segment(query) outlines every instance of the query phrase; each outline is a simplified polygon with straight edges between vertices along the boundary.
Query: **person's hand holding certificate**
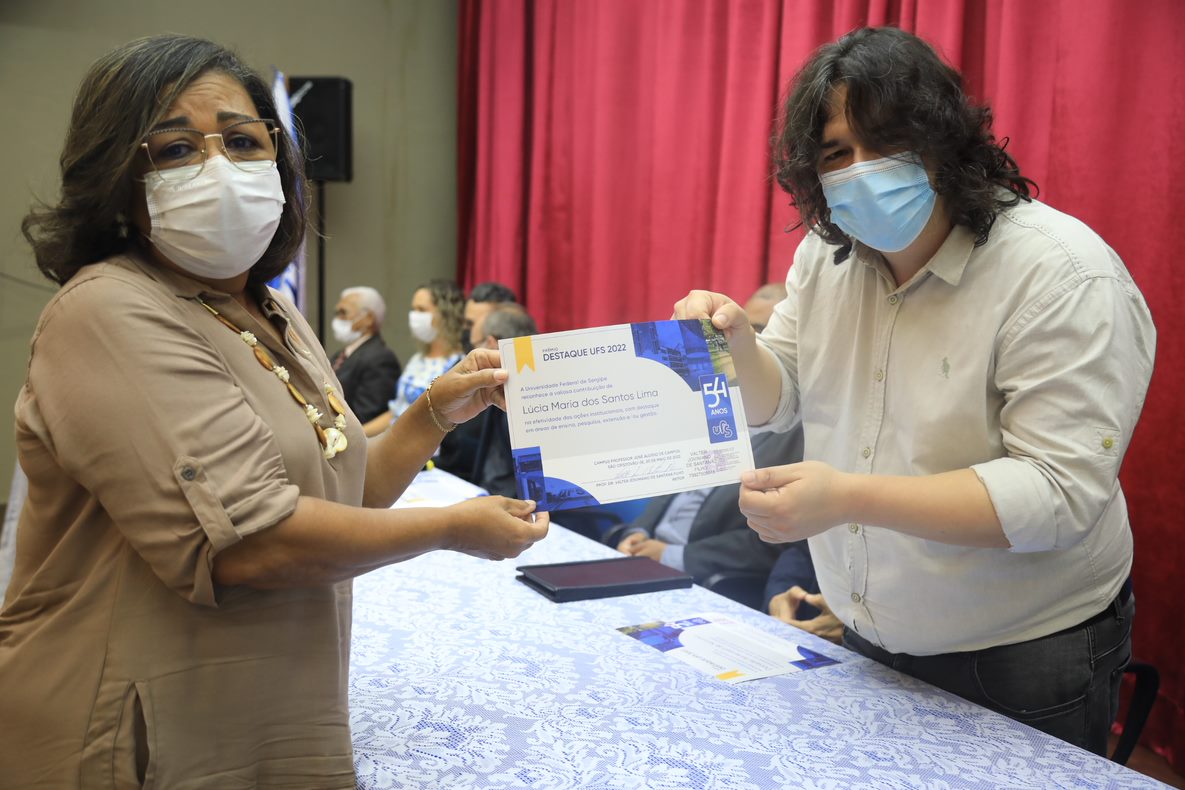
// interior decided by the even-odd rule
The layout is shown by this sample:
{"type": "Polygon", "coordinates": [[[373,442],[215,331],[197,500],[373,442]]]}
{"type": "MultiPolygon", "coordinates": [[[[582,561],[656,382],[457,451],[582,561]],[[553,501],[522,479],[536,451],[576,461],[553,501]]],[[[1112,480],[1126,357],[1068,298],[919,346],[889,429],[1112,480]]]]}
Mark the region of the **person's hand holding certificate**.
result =
{"type": "Polygon", "coordinates": [[[741,473],[754,467],[744,411],[726,339],[709,321],[688,320],[638,323],[501,340],[502,363],[510,375],[504,388],[519,496],[537,501],[540,510],[557,510],[653,496],[737,482],[741,473]]]}

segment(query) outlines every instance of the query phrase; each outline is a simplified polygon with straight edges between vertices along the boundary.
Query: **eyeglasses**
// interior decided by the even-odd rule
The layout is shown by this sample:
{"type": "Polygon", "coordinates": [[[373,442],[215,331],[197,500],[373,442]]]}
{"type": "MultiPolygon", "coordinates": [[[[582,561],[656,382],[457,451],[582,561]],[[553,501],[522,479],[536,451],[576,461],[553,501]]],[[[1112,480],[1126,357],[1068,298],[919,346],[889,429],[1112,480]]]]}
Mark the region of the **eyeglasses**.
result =
{"type": "Polygon", "coordinates": [[[277,136],[279,129],[271,119],[249,119],[230,124],[217,133],[206,134],[196,129],[180,127],[155,130],[146,135],[141,144],[154,171],[165,181],[175,182],[192,180],[201,172],[208,158],[207,138],[218,138],[220,149],[230,163],[244,171],[258,173],[270,170],[270,164],[276,161],[278,146],[277,136]]]}

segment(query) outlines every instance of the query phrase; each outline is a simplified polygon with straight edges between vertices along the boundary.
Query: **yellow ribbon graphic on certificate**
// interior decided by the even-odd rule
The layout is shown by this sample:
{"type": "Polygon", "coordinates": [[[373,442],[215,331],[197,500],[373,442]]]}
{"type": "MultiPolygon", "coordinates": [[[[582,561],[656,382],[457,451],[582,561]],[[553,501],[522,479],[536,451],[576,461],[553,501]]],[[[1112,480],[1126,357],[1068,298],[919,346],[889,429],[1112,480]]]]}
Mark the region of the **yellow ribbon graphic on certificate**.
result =
{"type": "Polygon", "coordinates": [[[532,371],[536,371],[531,336],[522,336],[514,339],[514,345],[516,364],[516,372],[521,373],[524,367],[529,367],[532,371]]]}

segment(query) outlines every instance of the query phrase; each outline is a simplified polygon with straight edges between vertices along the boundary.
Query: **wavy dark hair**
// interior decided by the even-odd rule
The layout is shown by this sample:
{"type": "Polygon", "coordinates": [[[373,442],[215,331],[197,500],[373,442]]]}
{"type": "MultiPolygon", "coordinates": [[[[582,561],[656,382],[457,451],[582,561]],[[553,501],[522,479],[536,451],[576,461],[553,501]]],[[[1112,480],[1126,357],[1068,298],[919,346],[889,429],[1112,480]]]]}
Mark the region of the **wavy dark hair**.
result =
{"type": "MultiPolygon", "coordinates": [[[[417,286],[416,290],[427,290],[440,316],[439,334],[448,344],[450,351],[455,352],[462,350],[461,344],[465,299],[463,293],[455,281],[440,278],[430,280],[417,286]]],[[[426,349],[429,344],[420,344],[426,349]]]]}
{"type": "Polygon", "coordinates": [[[474,285],[467,299],[476,303],[517,303],[517,297],[513,290],[501,283],[494,281],[487,281],[474,285]]]}
{"type": "MultiPolygon", "coordinates": [[[[78,89],[60,162],[62,191],[56,205],[40,204],[23,219],[21,227],[44,276],[61,285],[85,266],[123,252],[137,242],[127,226],[133,195],[133,180],[142,139],[164,116],[180,94],[197,78],[211,72],[223,73],[241,83],[263,118],[277,119],[271,87],[231,51],[208,40],[178,35],[161,35],[135,40],[105,55],[93,64],[78,89]]],[[[263,256],[251,269],[249,283],[265,283],[281,272],[298,251],[306,230],[308,193],[303,172],[303,155],[285,133],[278,134],[277,165],[286,202],[278,229],[263,256]]]]}
{"type": "Polygon", "coordinates": [[[1030,189],[1037,184],[1020,173],[1017,164],[1004,149],[1008,140],[998,143],[991,130],[992,115],[989,106],[976,104],[966,95],[960,73],[943,62],[927,42],[898,28],[860,28],[819,49],[792,80],[772,143],[775,178],[800,212],[801,221],[829,243],[841,246],[834,257],[837,263],[848,258],[853,241],[832,222],[818,175],[823,129],[831,111],[834,91],[842,84],[847,90],[845,111],[850,128],[864,144],[877,151],[907,150],[919,154],[932,174],[934,190],[943,197],[952,222],[972,229],[977,246],[984,243],[999,211],[1031,198],[1030,189]]]}

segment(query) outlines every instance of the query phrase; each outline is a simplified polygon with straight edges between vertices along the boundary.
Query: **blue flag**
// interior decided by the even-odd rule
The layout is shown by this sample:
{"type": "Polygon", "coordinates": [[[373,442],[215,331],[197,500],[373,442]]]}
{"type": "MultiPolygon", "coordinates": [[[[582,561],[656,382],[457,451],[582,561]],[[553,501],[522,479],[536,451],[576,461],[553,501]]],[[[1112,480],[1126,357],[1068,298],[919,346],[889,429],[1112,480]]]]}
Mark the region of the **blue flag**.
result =
{"type": "MultiPolygon", "coordinates": [[[[288,297],[302,313],[306,313],[306,257],[303,241],[296,258],[276,277],[267,284],[288,297]]],[[[277,116],[276,120],[295,146],[298,142],[294,125],[292,109],[285,76],[280,70],[273,67],[274,74],[273,93],[277,116]]]]}

